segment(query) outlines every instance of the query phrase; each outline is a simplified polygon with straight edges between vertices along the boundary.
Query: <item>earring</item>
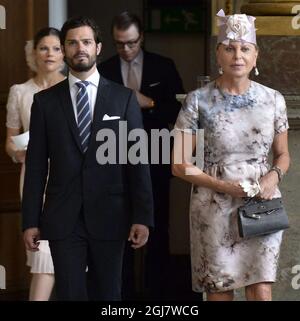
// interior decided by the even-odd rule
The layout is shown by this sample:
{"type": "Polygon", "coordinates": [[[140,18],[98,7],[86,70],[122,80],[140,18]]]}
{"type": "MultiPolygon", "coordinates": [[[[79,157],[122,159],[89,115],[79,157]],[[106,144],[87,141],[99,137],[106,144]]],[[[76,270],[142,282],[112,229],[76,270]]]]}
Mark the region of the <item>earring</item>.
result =
{"type": "Polygon", "coordinates": [[[223,75],[223,71],[222,67],[219,67],[218,71],[220,75],[223,75]]]}
{"type": "Polygon", "coordinates": [[[258,68],[256,66],[254,72],[256,77],[257,75],[258,77],[259,73],[258,68]]]}

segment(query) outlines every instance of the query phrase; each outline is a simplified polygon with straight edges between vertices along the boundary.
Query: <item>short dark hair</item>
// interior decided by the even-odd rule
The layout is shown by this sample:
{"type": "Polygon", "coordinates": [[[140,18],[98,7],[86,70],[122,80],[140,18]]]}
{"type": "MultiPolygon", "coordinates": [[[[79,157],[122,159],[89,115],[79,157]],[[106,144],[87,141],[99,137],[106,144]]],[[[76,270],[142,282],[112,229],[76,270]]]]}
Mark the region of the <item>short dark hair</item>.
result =
{"type": "Polygon", "coordinates": [[[33,46],[35,50],[37,47],[37,46],[41,40],[43,38],[47,36],[56,36],[59,40],[60,38],[60,32],[58,29],[50,27],[46,27],[41,29],[35,34],[33,41],[33,46]]]}
{"type": "Polygon", "coordinates": [[[127,30],[132,24],[136,26],[139,33],[140,34],[144,33],[143,32],[143,26],[141,21],[139,17],[135,14],[131,13],[127,11],[125,11],[120,14],[114,17],[112,21],[111,29],[111,33],[113,33],[113,29],[115,28],[119,30],[127,30]]]}
{"type": "Polygon", "coordinates": [[[61,39],[61,44],[64,45],[66,37],[67,32],[71,29],[73,29],[81,27],[86,26],[90,27],[93,31],[94,35],[94,40],[98,45],[101,41],[101,37],[100,30],[98,26],[93,19],[84,16],[80,16],[78,17],[74,17],[67,20],[64,24],[61,30],[60,41],[61,39]]]}

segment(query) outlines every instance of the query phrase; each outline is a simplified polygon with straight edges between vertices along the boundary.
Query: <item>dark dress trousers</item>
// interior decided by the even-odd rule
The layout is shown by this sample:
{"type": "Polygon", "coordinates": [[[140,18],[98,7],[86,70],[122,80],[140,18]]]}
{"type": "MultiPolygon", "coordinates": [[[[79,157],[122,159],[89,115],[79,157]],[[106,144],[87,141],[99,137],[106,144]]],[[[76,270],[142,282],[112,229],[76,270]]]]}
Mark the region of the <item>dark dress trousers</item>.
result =
{"type": "Polygon", "coordinates": [[[119,164],[119,121],[127,121],[128,131],[135,128],[143,128],[141,113],[133,91],[106,79],[101,74],[97,95],[88,150],[83,153],[67,80],[35,95],[31,113],[30,136],[26,158],[26,170],[22,202],[23,230],[32,227],[40,227],[42,239],[49,240],[51,252],[53,257],[58,299],[67,300],[84,300],[88,299],[107,300],[120,300],[120,295],[123,248],[132,224],[141,224],[153,227],[153,200],[149,165],[119,164]],[[97,140],[97,133],[104,128],[112,130],[116,137],[116,164],[98,164],[95,154],[104,141],[97,140]],[[85,271],[88,264],[88,281],[92,284],[89,297],[86,288],[85,271]],[[103,120],[105,114],[121,118],[112,120],[103,120]]]}
{"type": "MultiPolygon", "coordinates": [[[[138,282],[145,285],[143,290],[147,299],[162,299],[168,295],[165,291],[167,290],[166,280],[169,273],[169,236],[168,232],[169,226],[169,187],[171,175],[171,171],[170,164],[161,164],[161,157],[162,147],[160,143],[160,163],[156,164],[150,165],[154,202],[154,206],[155,228],[150,235],[149,241],[147,244],[144,268],[145,279],[138,282]]],[[[152,98],[155,102],[155,107],[150,109],[142,109],[144,127],[148,134],[148,145],[150,149],[151,144],[150,133],[151,129],[169,129],[170,125],[175,123],[181,105],[176,99],[176,94],[184,93],[182,81],[172,60],[157,54],[144,51],[142,74],[142,78],[140,92],[146,96],[152,98]]],[[[99,71],[107,78],[123,85],[120,57],[117,55],[100,64],[98,67],[99,71]]],[[[126,248],[127,258],[124,263],[124,296],[129,299],[133,299],[130,281],[132,284],[132,277],[129,276],[132,270],[132,260],[130,257],[131,248],[126,248]]]]}

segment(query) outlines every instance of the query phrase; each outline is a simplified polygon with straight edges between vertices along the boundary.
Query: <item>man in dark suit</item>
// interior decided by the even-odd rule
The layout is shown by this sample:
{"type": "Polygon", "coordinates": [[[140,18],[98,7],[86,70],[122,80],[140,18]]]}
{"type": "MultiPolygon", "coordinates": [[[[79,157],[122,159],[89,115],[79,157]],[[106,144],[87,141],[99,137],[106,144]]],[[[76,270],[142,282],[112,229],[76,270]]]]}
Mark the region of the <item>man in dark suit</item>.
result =
{"type": "Polygon", "coordinates": [[[39,238],[48,239],[54,264],[57,296],[58,300],[121,300],[121,278],[123,251],[127,238],[134,249],[141,247],[147,242],[149,232],[148,227],[153,225],[151,179],[148,165],[123,163],[117,162],[102,164],[106,156],[101,154],[101,141],[100,134],[102,129],[108,130],[115,135],[117,144],[110,145],[116,148],[117,160],[125,155],[119,155],[119,121],[127,121],[128,130],[142,128],[142,117],[134,92],[100,76],[96,67],[96,59],[101,50],[98,28],[92,20],[82,17],[66,21],[61,32],[61,43],[70,72],[68,79],[34,96],[30,126],[30,138],[26,159],[26,171],[22,206],[24,238],[26,249],[37,251],[39,238]],[[88,272],[86,281],[86,270],[88,266],[88,272]]]}
{"type": "MultiPolygon", "coordinates": [[[[169,129],[169,124],[174,124],[181,106],[176,99],[176,94],[184,93],[181,79],[172,60],[163,56],[142,50],[141,45],[143,41],[143,29],[140,19],[135,15],[124,11],[113,19],[111,30],[118,54],[99,65],[100,73],[109,79],[124,85],[136,91],[137,98],[142,111],[144,125],[149,137],[151,129],[169,129]]],[[[146,250],[145,265],[145,280],[146,298],[151,299],[162,299],[169,296],[163,294],[167,287],[166,282],[168,273],[169,253],[169,237],[168,233],[169,221],[169,186],[171,175],[170,164],[162,164],[162,146],[160,146],[160,154],[159,163],[150,165],[154,202],[155,228],[149,239],[146,250]]],[[[124,265],[124,286],[125,297],[132,298],[131,287],[133,278],[130,274],[132,270],[133,253],[128,248],[124,265]]],[[[149,138],[148,145],[150,149],[151,143],[149,138]]]]}

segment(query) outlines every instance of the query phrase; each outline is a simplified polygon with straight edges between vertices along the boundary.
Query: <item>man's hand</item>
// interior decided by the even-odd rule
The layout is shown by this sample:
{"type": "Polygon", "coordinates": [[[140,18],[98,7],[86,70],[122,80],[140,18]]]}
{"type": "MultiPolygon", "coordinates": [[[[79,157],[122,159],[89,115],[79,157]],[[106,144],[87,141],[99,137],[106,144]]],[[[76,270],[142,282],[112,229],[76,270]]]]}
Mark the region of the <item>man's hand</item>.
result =
{"type": "Polygon", "coordinates": [[[145,245],[148,239],[149,234],[149,230],[147,226],[139,224],[133,224],[131,228],[128,240],[132,242],[132,248],[136,249],[141,247],[145,245]]]}
{"type": "Polygon", "coordinates": [[[139,104],[141,108],[149,109],[154,107],[153,99],[142,94],[138,91],[134,91],[136,92],[136,96],[139,104]]]}
{"type": "Polygon", "coordinates": [[[25,248],[30,251],[34,252],[40,250],[38,249],[40,237],[40,232],[39,228],[29,228],[25,230],[23,234],[23,239],[25,244],[25,248]]]}

